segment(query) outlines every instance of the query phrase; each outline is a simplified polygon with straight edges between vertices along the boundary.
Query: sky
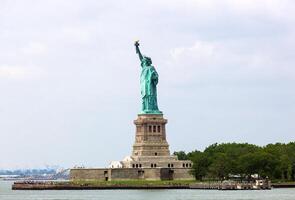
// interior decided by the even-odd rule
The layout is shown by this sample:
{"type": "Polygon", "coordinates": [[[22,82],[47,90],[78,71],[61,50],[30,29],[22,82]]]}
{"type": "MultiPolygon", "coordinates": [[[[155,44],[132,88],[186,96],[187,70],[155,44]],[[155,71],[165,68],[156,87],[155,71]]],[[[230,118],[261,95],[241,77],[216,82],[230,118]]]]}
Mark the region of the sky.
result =
{"type": "Polygon", "coordinates": [[[152,58],[155,67],[159,74],[158,95],[158,104],[168,122],[166,129],[171,152],[180,151],[204,150],[209,144],[227,142],[245,142],[261,145],[270,143],[295,141],[295,25],[295,1],[291,0],[146,0],[139,1],[83,0],[0,0],[0,169],[11,168],[41,167],[46,165],[100,167],[106,167],[111,160],[120,160],[131,154],[135,133],[134,121],[140,110],[141,100],[139,84],[140,63],[134,49],[134,41],[139,39],[142,53],[152,58]]]}

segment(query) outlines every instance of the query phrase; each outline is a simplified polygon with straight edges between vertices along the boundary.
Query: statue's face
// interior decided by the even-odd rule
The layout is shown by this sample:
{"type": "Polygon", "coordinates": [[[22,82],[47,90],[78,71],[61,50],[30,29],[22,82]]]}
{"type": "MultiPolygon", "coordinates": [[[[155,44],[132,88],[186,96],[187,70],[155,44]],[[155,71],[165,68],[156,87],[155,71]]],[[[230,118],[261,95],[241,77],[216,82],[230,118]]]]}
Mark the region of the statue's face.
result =
{"type": "Polygon", "coordinates": [[[144,58],[143,62],[147,65],[151,65],[152,63],[152,62],[151,58],[147,57],[144,57],[144,58]]]}

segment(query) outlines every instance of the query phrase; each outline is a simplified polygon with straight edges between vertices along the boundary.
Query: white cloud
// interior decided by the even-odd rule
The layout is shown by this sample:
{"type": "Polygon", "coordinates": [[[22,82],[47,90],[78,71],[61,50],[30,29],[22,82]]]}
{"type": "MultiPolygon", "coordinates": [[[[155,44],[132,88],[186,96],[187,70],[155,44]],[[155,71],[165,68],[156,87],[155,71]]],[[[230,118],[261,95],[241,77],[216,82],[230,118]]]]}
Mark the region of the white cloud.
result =
{"type": "Polygon", "coordinates": [[[221,40],[212,41],[198,40],[190,46],[177,47],[170,49],[170,57],[165,63],[165,67],[169,72],[169,83],[189,85],[194,83],[196,81],[214,81],[212,82],[221,81],[227,79],[236,82],[255,80],[273,80],[279,78],[283,78],[294,79],[294,68],[292,63],[295,62],[294,57],[290,56],[288,52],[284,55],[281,50],[291,48],[290,44],[279,44],[272,42],[273,46],[269,46],[267,41],[260,41],[255,39],[251,40],[234,39],[225,41],[221,40]],[[178,78],[180,74],[182,78],[178,78]],[[224,76],[216,77],[222,75],[224,76]]]}
{"type": "Polygon", "coordinates": [[[225,2],[224,0],[226,7],[232,10],[232,11],[250,15],[255,14],[272,16],[277,18],[285,16],[285,17],[290,16],[294,16],[290,13],[287,12],[291,10],[290,9],[294,8],[294,4],[292,0],[259,0],[261,1],[253,0],[238,0],[240,1],[232,0],[226,0],[225,2]]]}
{"type": "Polygon", "coordinates": [[[212,56],[216,56],[216,52],[218,48],[218,45],[213,43],[214,42],[197,41],[190,47],[177,47],[170,50],[170,54],[171,56],[175,61],[186,60],[189,62],[193,62],[195,61],[202,62],[201,60],[208,62],[209,61],[214,57],[212,56]]]}
{"type": "Polygon", "coordinates": [[[276,17],[289,16],[295,17],[290,11],[295,7],[293,0],[258,0],[260,1],[254,0],[182,0],[184,1],[176,0],[163,0],[159,1],[155,0],[147,1],[154,5],[161,6],[164,8],[172,8],[177,10],[190,11],[202,12],[203,14],[209,11],[218,11],[218,12],[222,11],[222,13],[232,12],[240,14],[253,15],[258,15],[256,14],[265,15],[276,17]]]}
{"type": "Polygon", "coordinates": [[[44,75],[43,70],[40,68],[33,66],[29,66],[11,65],[0,65],[0,78],[2,79],[21,80],[27,80],[38,79],[44,75]]]}
{"type": "Polygon", "coordinates": [[[21,48],[21,50],[25,55],[32,56],[40,56],[46,54],[48,50],[47,46],[45,44],[38,42],[30,42],[30,43],[25,46],[26,47],[21,48]]]}
{"type": "Polygon", "coordinates": [[[88,27],[81,27],[77,26],[75,27],[67,27],[63,28],[61,32],[62,36],[63,37],[70,41],[83,44],[87,43],[91,41],[91,37],[93,36],[91,32],[88,27]]]}
{"type": "Polygon", "coordinates": [[[18,79],[24,78],[27,74],[27,72],[23,67],[11,66],[4,65],[0,66],[0,76],[1,78],[18,79]]]}

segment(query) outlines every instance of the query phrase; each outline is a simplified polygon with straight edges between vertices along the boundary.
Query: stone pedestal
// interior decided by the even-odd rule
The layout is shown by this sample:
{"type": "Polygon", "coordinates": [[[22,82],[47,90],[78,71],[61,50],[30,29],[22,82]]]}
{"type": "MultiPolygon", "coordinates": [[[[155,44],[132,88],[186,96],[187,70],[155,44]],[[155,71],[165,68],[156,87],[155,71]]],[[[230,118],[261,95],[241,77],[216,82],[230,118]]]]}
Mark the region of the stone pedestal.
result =
{"type": "Polygon", "coordinates": [[[130,157],[126,157],[121,163],[123,168],[179,168],[190,169],[192,165],[191,161],[187,160],[182,161],[178,160],[177,156],[171,155],[170,156],[169,145],[166,139],[166,128],[167,120],[163,118],[163,114],[139,114],[137,119],[133,121],[136,127],[135,137],[135,141],[133,147],[132,154],[130,157]]]}
{"type": "Polygon", "coordinates": [[[165,127],[167,120],[163,118],[163,114],[139,114],[137,119],[134,122],[136,127],[135,142],[133,146],[132,157],[145,156],[170,156],[169,146],[166,140],[166,131],[165,127]]]}

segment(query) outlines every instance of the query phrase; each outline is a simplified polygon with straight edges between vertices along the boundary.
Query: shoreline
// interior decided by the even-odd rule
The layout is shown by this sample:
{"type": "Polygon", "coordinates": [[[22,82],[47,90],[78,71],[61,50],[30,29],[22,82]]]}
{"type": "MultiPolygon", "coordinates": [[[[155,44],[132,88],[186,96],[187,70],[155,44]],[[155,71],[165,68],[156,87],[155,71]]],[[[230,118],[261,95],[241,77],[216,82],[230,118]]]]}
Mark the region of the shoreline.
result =
{"type": "Polygon", "coordinates": [[[50,185],[44,186],[39,186],[33,185],[35,186],[30,185],[22,186],[18,186],[14,185],[13,187],[12,185],[12,190],[113,190],[117,189],[122,190],[120,189],[129,190],[133,190],[144,189],[142,190],[151,189],[192,189],[188,187],[190,186],[159,186],[161,185],[155,186],[133,186],[129,185],[123,186],[118,185],[116,186],[85,186],[65,185],[56,185],[48,186],[50,185]]]}
{"type": "Polygon", "coordinates": [[[295,188],[295,183],[272,183],[270,188],[257,188],[257,189],[246,187],[248,188],[239,189],[232,187],[226,188],[222,187],[220,183],[198,182],[190,182],[180,181],[176,182],[172,181],[154,181],[156,182],[150,181],[144,181],[134,182],[130,181],[112,182],[111,181],[107,182],[94,182],[88,181],[82,182],[84,181],[77,182],[67,181],[63,182],[53,181],[41,182],[27,181],[22,182],[14,182],[12,186],[12,190],[114,190],[119,189],[130,190],[163,189],[186,189],[193,190],[191,189],[212,190],[268,190],[272,188],[295,188]]]}
{"type": "Polygon", "coordinates": [[[273,183],[270,185],[274,188],[295,188],[295,183],[291,183],[285,182],[287,183],[273,183]]]}

